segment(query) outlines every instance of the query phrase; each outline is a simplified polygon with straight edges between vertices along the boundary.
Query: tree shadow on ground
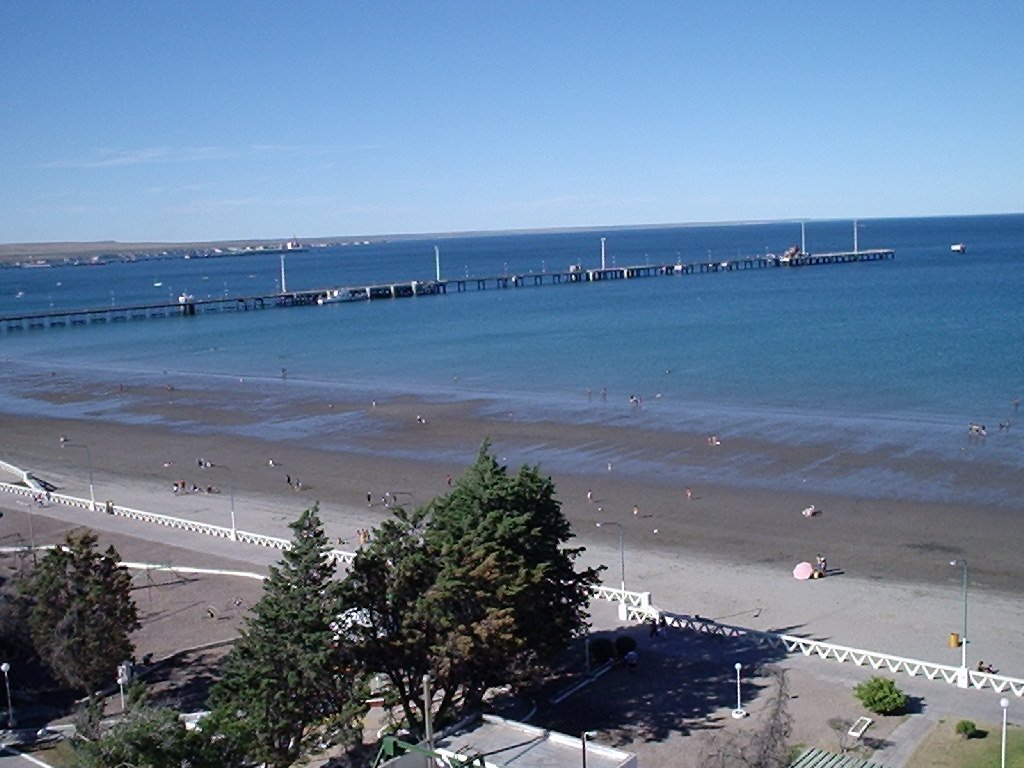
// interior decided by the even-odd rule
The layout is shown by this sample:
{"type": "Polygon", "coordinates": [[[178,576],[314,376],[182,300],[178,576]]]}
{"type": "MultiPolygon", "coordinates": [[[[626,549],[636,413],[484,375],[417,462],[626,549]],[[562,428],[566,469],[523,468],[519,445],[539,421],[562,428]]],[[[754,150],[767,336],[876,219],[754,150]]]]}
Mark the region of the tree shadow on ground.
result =
{"type": "Polygon", "coordinates": [[[191,712],[205,709],[209,690],[222,676],[222,665],[225,654],[224,648],[210,651],[202,651],[186,654],[161,663],[146,673],[145,678],[149,691],[149,700],[153,705],[170,707],[183,712],[191,712]]]}
{"type": "Polygon", "coordinates": [[[651,637],[647,627],[629,627],[613,631],[593,633],[591,637],[606,637],[613,640],[620,635],[629,635],[637,641],[639,659],[634,671],[622,663],[558,704],[552,704],[547,697],[539,705],[533,724],[570,734],[577,734],[587,730],[600,730],[607,733],[613,746],[625,746],[636,741],[663,741],[672,733],[690,734],[696,731],[720,729],[730,718],[729,711],[736,707],[736,663],[740,663],[741,698],[744,705],[758,698],[771,682],[761,674],[763,667],[786,657],[786,649],[760,647],[749,637],[730,638],[668,627],[660,636],[651,637]]]}

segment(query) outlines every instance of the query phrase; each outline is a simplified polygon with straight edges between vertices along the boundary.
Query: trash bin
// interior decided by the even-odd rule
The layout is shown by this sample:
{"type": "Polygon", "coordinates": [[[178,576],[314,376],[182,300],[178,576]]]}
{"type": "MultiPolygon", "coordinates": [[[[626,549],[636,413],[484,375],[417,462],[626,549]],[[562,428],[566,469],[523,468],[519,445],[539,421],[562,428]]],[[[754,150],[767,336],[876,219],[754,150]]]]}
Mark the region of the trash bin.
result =
{"type": "Polygon", "coordinates": [[[960,636],[959,633],[954,632],[949,634],[949,648],[959,648],[961,644],[960,636]]]}

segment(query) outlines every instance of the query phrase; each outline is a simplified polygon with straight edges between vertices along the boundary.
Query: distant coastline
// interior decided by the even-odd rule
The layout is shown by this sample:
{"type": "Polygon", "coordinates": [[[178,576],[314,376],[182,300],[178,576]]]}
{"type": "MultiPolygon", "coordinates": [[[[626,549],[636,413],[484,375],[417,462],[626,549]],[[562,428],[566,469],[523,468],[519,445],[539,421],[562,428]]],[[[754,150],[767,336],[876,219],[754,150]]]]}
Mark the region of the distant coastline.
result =
{"type": "MultiPolygon", "coordinates": [[[[155,259],[161,256],[178,257],[190,252],[236,249],[234,254],[258,249],[267,252],[280,252],[287,238],[256,238],[244,240],[177,242],[130,242],[112,241],[17,243],[0,243],[0,265],[45,261],[55,263],[77,258],[86,259],[96,256],[117,260],[155,259]]],[[[435,232],[332,236],[302,238],[303,247],[320,248],[345,245],[360,245],[393,241],[444,239],[516,235],[639,231],[650,229],[738,226],[806,222],[825,222],[842,221],[850,217],[822,217],[818,218],[751,219],[747,220],[577,226],[435,232]]],[[[864,220],[884,221],[910,218],[939,219],[952,218],[952,213],[930,216],[865,217],[864,220]]],[[[986,216],[1019,215],[1024,212],[1001,212],[1003,213],[957,215],[956,218],[980,218],[986,216]]]]}

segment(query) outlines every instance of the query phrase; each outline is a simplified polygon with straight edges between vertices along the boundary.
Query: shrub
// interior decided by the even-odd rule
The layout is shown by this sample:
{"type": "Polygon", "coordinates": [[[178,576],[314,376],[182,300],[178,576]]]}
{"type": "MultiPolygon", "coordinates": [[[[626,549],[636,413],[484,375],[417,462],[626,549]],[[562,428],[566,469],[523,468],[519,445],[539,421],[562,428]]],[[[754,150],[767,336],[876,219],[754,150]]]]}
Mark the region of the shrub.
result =
{"type": "Polygon", "coordinates": [[[907,703],[907,697],[896,685],[894,681],[883,677],[874,677],[869,680],[858,685],[855,690],[857,697],[868,710],[874,713],[882,715],[894,715],[904,713],[907,703]]]}
{"type": "Polygon", "coordinates": [[[617,658],[621,659],[625,657],[628,652],[635,651],[637,647],[637,643],[635,639],[628,635],[618,635],[615,640],[615,651],[617,658]]]}
{"type": "Polygon", "coordinates": [[[956,733],[960,735],[963,739],[969,739],[975,736],[977,732],[977,728],[974,722],[969,720],[961,720],[956,725],[956,733]]]}
{"type": "Polygon", "coordinates": [[[591,663],[600,665],[614,658],[615,654],[615,646],[611,640],[607,638],[600,637],[591,639],[589,643],[591,663]]]}

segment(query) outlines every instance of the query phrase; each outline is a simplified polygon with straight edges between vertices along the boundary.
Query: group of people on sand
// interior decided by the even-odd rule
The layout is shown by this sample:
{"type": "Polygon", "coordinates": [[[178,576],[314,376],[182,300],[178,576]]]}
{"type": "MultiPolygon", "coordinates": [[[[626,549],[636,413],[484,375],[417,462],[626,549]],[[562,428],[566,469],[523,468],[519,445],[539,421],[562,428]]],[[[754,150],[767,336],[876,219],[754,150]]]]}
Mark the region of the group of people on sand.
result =
{"type": "Polygon", "coordinates": [[[998,670],[993,668],[991,665],[986,665],[983,661],[979,660],[976,671],[989,674],[997,674],[998,670]]]}
{"type": "Polygon", "coordinates": [[[357,543],[360,547],[370,543],[371,539],[371,529],[358,529],[356,533],[357,543]]]}
{"type": "Polygon", "coordinates": [[[174,483],[172,487],[174,495],[187,494],[191,493],[194,494],[202,493],[213,494],[220,493],[219,489],[212,485],[208,485],[204,487],[199,486],[194,483],[190,486],[183,480],[174,483]]]}

